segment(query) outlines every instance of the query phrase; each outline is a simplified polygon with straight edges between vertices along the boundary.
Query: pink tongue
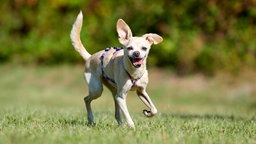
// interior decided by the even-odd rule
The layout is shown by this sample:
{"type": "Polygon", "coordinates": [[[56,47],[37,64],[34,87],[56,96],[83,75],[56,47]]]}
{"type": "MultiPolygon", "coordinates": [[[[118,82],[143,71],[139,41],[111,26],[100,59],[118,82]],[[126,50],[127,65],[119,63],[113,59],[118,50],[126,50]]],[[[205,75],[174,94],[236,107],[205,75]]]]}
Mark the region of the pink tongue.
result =
{"type": "Polygon", "coordinates": [[[141,58],[136,58],[138,59],[133,59],[133,64],[136,66],[141,65],[143,63],[143,59],[141,58]]]}

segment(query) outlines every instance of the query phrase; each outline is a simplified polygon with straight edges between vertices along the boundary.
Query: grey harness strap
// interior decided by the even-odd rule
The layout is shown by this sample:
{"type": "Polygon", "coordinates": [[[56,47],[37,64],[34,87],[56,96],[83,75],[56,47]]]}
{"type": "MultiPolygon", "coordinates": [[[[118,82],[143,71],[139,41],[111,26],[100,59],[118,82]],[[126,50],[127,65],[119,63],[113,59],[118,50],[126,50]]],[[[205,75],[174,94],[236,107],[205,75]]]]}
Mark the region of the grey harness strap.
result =
{"type": "MultiPolygon", "coordinates": [[[[102,78],[104,78],[104,79],[113,83],[116,84],[115,80],[107,76],[104,71],[104,58],[106,54],[110,49],[111,48],[106,48],[104,52],[103,53],[100,58],[101,62],[101,68],[102,74],[102,78]]],[[[144,74],[140,77],[136,79],[132,78],[132,77],[127,70],[125,70],[130,79],[132,83],[132,85],[133,87],[136,83],[144,74]]],[[[118,47],[114,47],[115,51],[113,54],[113,55],[118,51],[122,49],[123,48],[118,47]]]]}
{"type": "Polygon", "coordinates": [[[132,77],[127,70],[125,70],[130,79],[132,83],[132,85],[133,87],[136,83],[144,74],[140,77],[136,79],[132,78],[132,77]]]}
{"type": "MultiPolygon", "coordinates": [[[[107,76],[104,71],[104,59],[105,55],[110,49],[111,48],[106,48],[104,52],[101,56],[101,65],[102,77],[107,80],[115,84],[116,84],[115,80],[107,76]]],[[[113,55],[118,51],[122,49],[123,48],[119,48],[113,47],[117,50],[113,53],[113,55]]]]}

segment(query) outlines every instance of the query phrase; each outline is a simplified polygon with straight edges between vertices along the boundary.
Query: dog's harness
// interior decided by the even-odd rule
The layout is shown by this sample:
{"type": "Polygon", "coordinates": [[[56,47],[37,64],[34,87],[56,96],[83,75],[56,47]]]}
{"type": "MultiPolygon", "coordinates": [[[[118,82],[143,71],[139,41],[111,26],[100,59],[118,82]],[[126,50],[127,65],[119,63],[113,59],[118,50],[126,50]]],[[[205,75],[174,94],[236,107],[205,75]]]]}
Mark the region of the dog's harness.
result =
{"type": "Polygon", "coordinates": [[[144,74],[140,77],[136,79],[132,78],[132,77],[127,70],[125,70],[130,79],[132,83],[132,85],[133,87],[136,83],[144,74]]]}
{"type": "MultiPolygon", "coordinates": [[[[101,65],[102,77],[107,80],[115,84],[116,84],[115,80],[107,76],[104,71],[104,59],[105,55],[110,49],[111,48],[106,48],[102,55],[101,56],[101,65]]],[[[122,49],[123,48],[117,48],[113,47],[117,50],[113,53],[113,55],[118,51],[122,49]]]]}
{"type": "MultiPolygon", "coordinates": [[[[104,71],[104,58],[106,54],[110,49],[111,48],[106,48],[104,52],[103,53],[100,58],[101,62],[101,68],[102,74],[102,78],[104,78],[104,79],[113,83],[116,84],[115,80],[107,76],[104,71]]],[[[140,77],[136,79],[132,78],[132,77],[127,70],[125,70],[130,79],[132,83],[132,88],[136,83],[143,75],[140,77]]],[[[118,47],[114,47],[115,51],[113,54],[113,55],[118,51],[122,49],[123,48],[118,47]]]]}

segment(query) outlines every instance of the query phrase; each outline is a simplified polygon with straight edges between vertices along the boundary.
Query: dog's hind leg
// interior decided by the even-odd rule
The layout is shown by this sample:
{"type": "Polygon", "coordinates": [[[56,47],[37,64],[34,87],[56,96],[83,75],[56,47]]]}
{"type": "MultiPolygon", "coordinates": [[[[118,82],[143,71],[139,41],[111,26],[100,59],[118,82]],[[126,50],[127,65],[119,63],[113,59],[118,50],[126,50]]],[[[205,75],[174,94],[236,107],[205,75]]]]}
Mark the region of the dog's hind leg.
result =
{"type": "Polygon", "coordinates": [[[105,84],[109,89],[111,92],[113,96],[115,107],[115,118],[119,126],[120,125],[122,124],[122,122],[120,114],[120,108],[117,101],[115,97],[117,93],[117,92],[116,88],[115,88],[109,84],[107,84],[109,83],[105,84]]]}
{"type": "Polygon", "coordinates": [[[120,108],[118,103],[115,97],[116,93],[114,94],[113,94],[115,106],[115,117],[118,124],[119,125],[123,124],[122,123],[121,117],[120,114],[120,108]]]}
{"type": "MultiPolygon", "coordinates": [[[[115,117],[118,124],[118,125],[122,125],[122,120],[121,120],[121,116],[120,116],[120,108],[117,101],[115,100],[115,117]]],[[[115,98],[114,98],[115,99],[115,98]]]]}
{"type": "Polygon", "coordinates": [[[99,79],[97,77],[90,73],[86,73],[84,74],[86,82],[88,83],[89,89],[89,95],[85,97],[84,96],[84,100],[87,112],[88,117],[88,121],[90,125],[93,125],[94,123],[94,119],[91,107],[91,101],[95,99],[96,99],[101,96],[103,90],[103,86],[99,79]]]}

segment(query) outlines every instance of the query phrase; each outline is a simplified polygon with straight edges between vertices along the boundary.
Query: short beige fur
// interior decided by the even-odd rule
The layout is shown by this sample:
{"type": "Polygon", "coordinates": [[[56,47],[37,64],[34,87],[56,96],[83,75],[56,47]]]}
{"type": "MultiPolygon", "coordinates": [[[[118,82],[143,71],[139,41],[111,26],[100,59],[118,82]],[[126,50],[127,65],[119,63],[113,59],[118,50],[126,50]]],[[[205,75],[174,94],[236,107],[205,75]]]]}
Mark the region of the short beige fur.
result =
{"type": "Polygon", "coordinates": [[[103,84],[112,92],[115,104],[115,117],[119,125],[123,124],[122,123],[120,115],[120,110],[121,110],[127,123],[129,127],[135,128],[134,122],[133,122],[128,110],[126,103],[126,99],[127,93],[131,90],[136,91],[138,96],[142,101],[150,110],[143,110],[143,113],[148,117],[152,117],[157,113],[157,109],[152,102],[146,91],[146,87],[148,83],[148,72],[146,66],[146,62],[151,45],[160,43],[163,40],[161,36],[152,33],[146,34],[140,37],[133,37],[131,30],[127,24],[121,19],[117,20],[116,30],[117,28],[118,38],[119,42],[123,45],[123,50],[116,51],[116,50],[112,48],[106,52],[103,50],[96,53],[92,55],[87,52],[82,43],[80,39],[80,34],[82,26],[83,17],[82,12],[80,12],[72,28],[70,36],[73,45],[75,49],[82,57],[85,61],[85,65],[84,78],[88,85],[89,89],[89,93],[84,99],[85,104],[88,116],[89,124],[94,124],[94,120],[91,105],[91,101],[101,96],[103,89],[103,84]],[[103,67],[104,73],[116,82],[114,83],[102,77],[102,67],[103,67]],[[104,52],[103,66],[102,66],[100,58],[104,52]],[[131,79],[138,79],[134,85],[133,84],[131,79]]]}

